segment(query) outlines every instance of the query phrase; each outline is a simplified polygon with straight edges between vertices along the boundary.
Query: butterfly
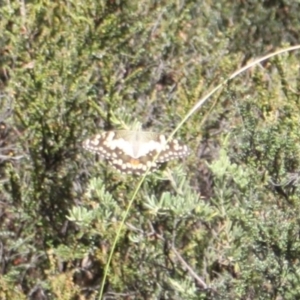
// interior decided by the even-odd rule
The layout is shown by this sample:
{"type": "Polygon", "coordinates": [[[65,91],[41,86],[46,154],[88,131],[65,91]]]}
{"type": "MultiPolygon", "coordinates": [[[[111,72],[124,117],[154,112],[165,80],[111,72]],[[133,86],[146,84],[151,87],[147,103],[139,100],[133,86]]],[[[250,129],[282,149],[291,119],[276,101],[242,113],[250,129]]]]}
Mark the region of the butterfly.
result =
{"type": "Polygon", "coordinates": [[[108,131],[97,134],[83,142],[83,146],[85,149],[98,154],[102,158],[108,161],[108,163],[122,173],[128,174],[141,175],[149,168],[149,171],[152,172],[160,168],[165,163],[173,159],[185,157],[189,154],[189,150],[187,146],[174,139],[167,143],[167,138],[162,134],[145,131],[138,131],[120,130],[118,131],[108,131]],[[157,158],[153,161],[156,156],[157,158]]]}

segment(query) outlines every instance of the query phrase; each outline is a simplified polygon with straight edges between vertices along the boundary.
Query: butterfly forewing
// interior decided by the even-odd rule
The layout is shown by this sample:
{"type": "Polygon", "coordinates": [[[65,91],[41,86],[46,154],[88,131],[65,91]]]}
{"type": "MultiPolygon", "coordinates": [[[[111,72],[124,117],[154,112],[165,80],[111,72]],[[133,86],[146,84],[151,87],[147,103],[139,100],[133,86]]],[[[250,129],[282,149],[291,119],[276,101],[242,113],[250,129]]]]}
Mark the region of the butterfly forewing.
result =
{"type": "Polygon", "coordinates": [[[83,147],[88,150],[99,154],[101,158],[105,159],[114,167],[123,173],[130,174],[135,174],[139,175],[144,173],[149,168],[151,172],[156,170],[164,163],[170,160],[183,157],[189,154],[189,151],[186,145],[182,145],[175,139],[168,143],[165,136],[154,132],[136,131],[123,131],[112,131],[104,132],[84,141],[83,147]],[[156,157],[159,152],[157,159],[153,161],[154,157],[156,157]]]}

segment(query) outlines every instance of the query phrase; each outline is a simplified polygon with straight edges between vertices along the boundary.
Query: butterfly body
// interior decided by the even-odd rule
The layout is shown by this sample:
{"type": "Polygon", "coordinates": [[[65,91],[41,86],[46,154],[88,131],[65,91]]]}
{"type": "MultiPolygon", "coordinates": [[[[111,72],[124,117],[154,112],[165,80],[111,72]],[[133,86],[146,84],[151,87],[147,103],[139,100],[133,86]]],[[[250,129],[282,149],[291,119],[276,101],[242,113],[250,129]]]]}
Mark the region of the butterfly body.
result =
{"type": "Polygon", "coordinates": [[[189,151],[186,145],[182,145],[176,140],[171,140],[168,144],[166,137],[159,133],[143,131],[133,131],[122,130],[118,131],[109,131],[98,134],[91,138],[83,142],[83,147],[89,151],[97,153],[102,158],[106,159],[108,163],[123,173],[141,175],[149,168],[151,172],[156,170],[164,163],[170,160],[188,155],[189,151]],[[155,161],[153,161],[155,157],[157,157],[155,161]]]}

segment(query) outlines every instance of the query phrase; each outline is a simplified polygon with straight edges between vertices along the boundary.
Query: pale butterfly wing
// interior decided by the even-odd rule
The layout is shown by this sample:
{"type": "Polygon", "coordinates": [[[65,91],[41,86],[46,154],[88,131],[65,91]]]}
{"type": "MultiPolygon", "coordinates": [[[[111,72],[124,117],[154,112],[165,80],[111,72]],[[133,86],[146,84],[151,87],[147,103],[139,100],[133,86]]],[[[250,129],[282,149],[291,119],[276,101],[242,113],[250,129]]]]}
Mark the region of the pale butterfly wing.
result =
{"type": "Polygon", "coordinates": [[[109,131],[98,134],[91,138],[84,141],[83,147],[89,151],[97,153],[101,158],[106,159],[108,163],[123,173],[141,175],[149,168],[151,172],[155,171],[164,163],[170,160],[187,156],[189,153],[188,147],[180,143],[174,139],[167,143],[166,137],[164,135],[153,132],[139,131],[131,131],[121,130],[119,131],[109,131]],[[155,161],[153,160],[159,152],[159,155],[155,161]]]}

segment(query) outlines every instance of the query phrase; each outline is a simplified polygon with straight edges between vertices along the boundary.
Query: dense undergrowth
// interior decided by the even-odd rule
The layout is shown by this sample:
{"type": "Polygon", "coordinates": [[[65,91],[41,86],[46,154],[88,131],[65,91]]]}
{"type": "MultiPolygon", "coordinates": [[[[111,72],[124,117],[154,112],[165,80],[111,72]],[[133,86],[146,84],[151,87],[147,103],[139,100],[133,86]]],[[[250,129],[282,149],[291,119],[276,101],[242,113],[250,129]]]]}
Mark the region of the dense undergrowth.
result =
{"type": "MultiPolygon", "coordinates": [[[[76,1],[5,2],[0,7],[0,236],[1,249],[0,299],[98,299],[106,262],[122,218],[139,179],[117,173],[105,163],[82,149],[81,144],[84,139],[101,130],[116,129],[140,121],[145,129],[169,134],[199,99],[233,72],[251,60],[289,44],[299,44],[300,19],[297,1],[242,1],[237,3],[230,1],[185,1],[76,1]]],[[[177,135],[192,149],[188,159],[169,163],[166,168],[148,176],[139,191],[119,237],[106,280],[103,299],[296,299],[300,297],[300,245],[299,240],[300,218],[299,182],[300,108],[299,52],[292,52],[281,55],[255,67],[234,79],[182,126],[177,135]]]]}

